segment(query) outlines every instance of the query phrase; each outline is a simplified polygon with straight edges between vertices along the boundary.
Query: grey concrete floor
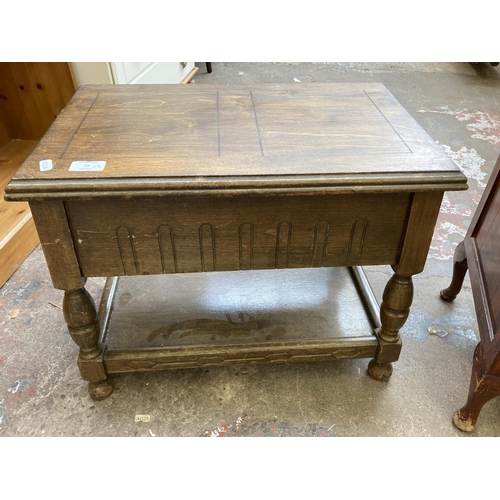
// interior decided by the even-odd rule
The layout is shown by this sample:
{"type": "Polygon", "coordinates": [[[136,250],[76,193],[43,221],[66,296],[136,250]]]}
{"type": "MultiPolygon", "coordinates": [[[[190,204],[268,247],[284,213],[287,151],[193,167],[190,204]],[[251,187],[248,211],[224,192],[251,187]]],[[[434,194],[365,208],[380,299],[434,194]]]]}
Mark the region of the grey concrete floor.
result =
{"type": "MultiPolygon", "coordinates": [[[[463,291],[451,305],[439,300],[439,290],[447,286],[451,277],[453,249],[464,235],[500,150],[500,70],[485,63],[236,63],[213,63],[213,73],[207,74],[204,63],[197,63],[200,67],[194,84],[245,82],[382,82],[409,112],[469,177],[469,191],[449,193],[444,200],[425,271],[414,279],[415,295],[410,318],[402,330],[403,350],[389,383],[376,382],[365,373],[368,360],[247,366],[214,369],[116,375],[116,389],[111,397],[98,403],[90,399],[76,367],[77,348],[67,331],[61,311],[62,291],[53,289],[40,247],[36,249],[0,291],[0,436],[338,436],[498,436],[500,432],[500,397],[485,404],[475,430],[470,434],[462,433],[451,424],[452,414],[463,405],[467,397],[473,350],[479,338],[470,283],[467,277],[463,291]]],[[[366,268],[378,300],[391,273],[390,268],[366,268]]],[[[104,280],[91,278],[87,286],[98,303],[104,280]]]]}

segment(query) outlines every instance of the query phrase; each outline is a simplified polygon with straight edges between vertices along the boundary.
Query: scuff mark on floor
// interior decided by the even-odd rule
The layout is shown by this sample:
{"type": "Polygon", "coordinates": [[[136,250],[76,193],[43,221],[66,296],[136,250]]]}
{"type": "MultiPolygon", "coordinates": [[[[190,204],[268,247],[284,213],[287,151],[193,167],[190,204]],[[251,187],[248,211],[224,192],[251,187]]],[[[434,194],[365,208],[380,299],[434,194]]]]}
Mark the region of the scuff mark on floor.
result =
{"type": "Polygon", "coordinates": [[[428,333],[439,337],[443,339],[446,338],[453,342],[460,340],[470,341],[472,344],[476,344],[479,340],[473,328],[472,328],[476,321],[474,312],[467,302],[456,306],[453,310],[431,323],[428,328],[428,333]]]}
{"type": "Polygon", "coordinates": [[[35,379],[33,374],[18,376],[8,389],[6,390],[4,398],[0,400],[0,434],[4,431],[6,416],[6,410],[18,401],[29,399],[34,396],[36,392],[35,379]]]}
{"type": "Polygon", "coordinates": [[[8,297],[9,296],[14,295],[13,305],[17,305],[20,300],[27,300],[31,298],[34,292],[38,290],[43,286],[44,282],[41,278],[35,278],[24,286],[21,286],[11,290],[7,288],[2,292],[2,296],[8,297]]]}
{"type": "Polygon", "coordinates": [[[425,340],[428,338],[427,326],[432,322],[434,318],[427,312],[419,309],[415,307],[413,307],[407,321],[402,328],[400,332],[403,337],[411,337],[416,339],[425,340]]]}

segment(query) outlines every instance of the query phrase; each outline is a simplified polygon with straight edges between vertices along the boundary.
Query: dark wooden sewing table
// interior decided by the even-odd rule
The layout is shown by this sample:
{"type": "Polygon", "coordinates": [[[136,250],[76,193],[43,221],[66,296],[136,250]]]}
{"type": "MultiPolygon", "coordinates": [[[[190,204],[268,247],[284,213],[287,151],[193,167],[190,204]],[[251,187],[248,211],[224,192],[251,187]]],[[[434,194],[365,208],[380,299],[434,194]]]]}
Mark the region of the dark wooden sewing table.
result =
{"type": "Polygon", "coordinates": [[[444,191],[467,189],[466,178],[382,84],[348,84],[268,85],[102,85],[81,87],[7,187],[6,199],[29,201],[54,286],[65,291],[63,309],[71,336],[80,348],[78,366],[93,399],[103,399],[113,392],[112,373],[160,369],[217,367],[241,363],[273,363],[372,357],[367,370],[374,379],[388,380],[401,349],[399,331],[408,317],[413,295],[412,276],[423,270],[444,191]],[[363,272],[362,265],[391,265],[394,271],[379,308],[363,272]],[[84,285],[86,277],[109,277],[98,313],[84,285]]]}

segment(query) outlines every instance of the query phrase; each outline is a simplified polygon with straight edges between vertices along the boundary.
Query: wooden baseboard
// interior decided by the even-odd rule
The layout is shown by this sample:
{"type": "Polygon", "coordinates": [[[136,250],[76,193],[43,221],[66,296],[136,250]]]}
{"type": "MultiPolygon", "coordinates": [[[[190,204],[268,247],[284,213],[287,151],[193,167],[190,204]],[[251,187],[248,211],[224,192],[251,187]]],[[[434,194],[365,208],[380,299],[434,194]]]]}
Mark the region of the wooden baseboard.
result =
{"type": "Polygon", "coordinates": [[[35,146],[36,141],[13,141],[0,150],[0,287],[5,283],[39,243],[39,239],[28,204],[24,202],[5,202],[4,197],[5,187],[12,176],[18,169],[35,146]]]}
{"type": "Polygon", "coordinates": [[[199,69],[198,67],[194,67],[191,71],[181,82],[181,84],[185,84],[190,83],[193,78],[198,71],[199,69]]]}
{"type": "Polygon", "coordinates": [[[31,213],[29,211],[8,234],[0,242],[0,288],[7,281],[39,243],[39,239],[31,213]]]}

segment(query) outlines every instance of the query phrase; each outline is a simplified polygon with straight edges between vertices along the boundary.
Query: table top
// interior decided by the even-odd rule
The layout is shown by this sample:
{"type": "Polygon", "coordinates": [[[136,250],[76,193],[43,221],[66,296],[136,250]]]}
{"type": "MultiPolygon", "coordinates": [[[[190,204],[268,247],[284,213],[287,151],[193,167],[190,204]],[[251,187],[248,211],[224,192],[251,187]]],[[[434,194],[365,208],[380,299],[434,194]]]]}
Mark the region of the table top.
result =
{"type": "Polygon", "coordinates": [[[6,189],[6,199],[54,198],[72,196],[117,196],[178,191],[193,193],[220,192],[277,192],[290,189],[335,191],[408,189],[417,190],[449,190],[466,189],[466,177],[382,84],[338,83],[332,84],[164,85],[89,85],[80,87],[6,189]]]}

